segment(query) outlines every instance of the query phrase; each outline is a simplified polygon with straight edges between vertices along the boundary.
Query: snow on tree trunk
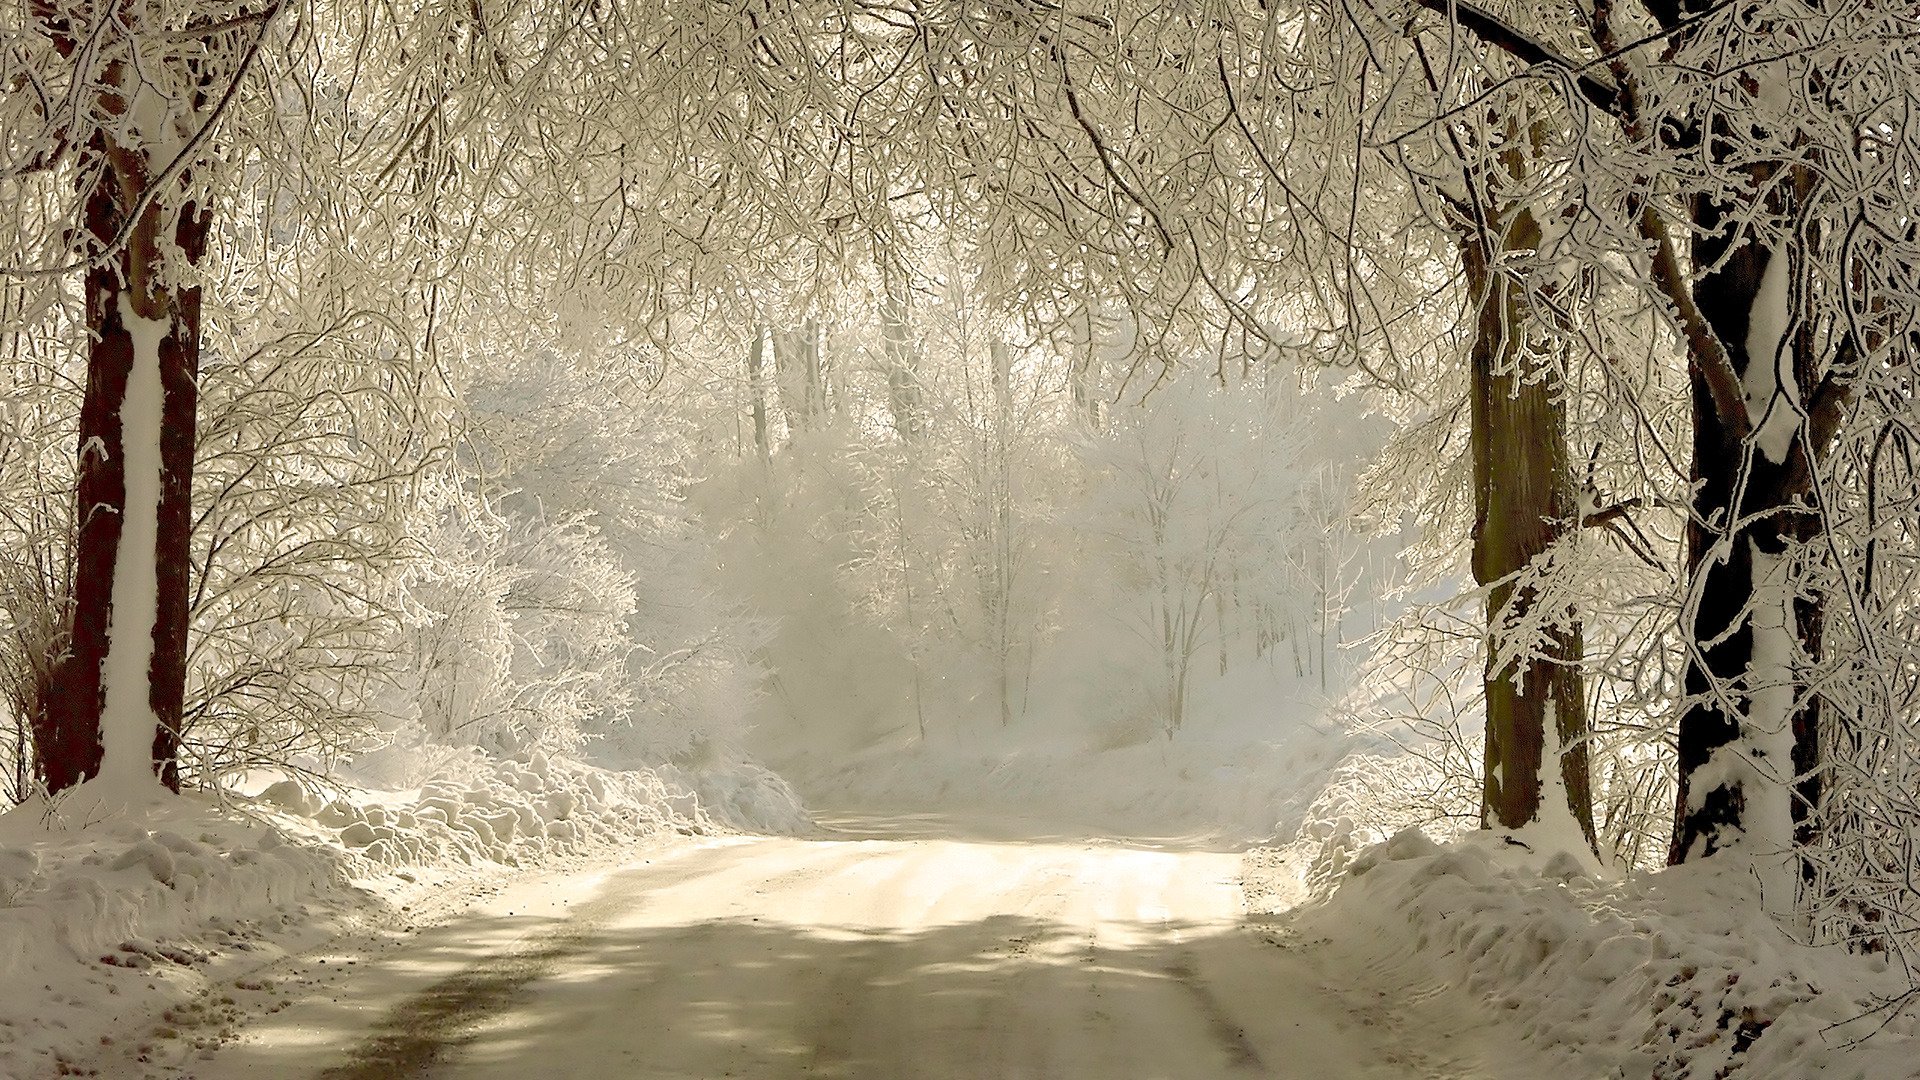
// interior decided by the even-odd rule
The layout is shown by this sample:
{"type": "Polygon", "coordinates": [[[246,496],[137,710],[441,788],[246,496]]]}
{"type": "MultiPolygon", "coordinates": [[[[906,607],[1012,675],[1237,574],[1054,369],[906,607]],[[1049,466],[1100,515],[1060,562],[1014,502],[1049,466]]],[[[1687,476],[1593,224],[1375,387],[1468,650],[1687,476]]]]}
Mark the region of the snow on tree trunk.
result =
{"type": "Polygon", "coordinates": [[[117,787],[128,787],[152,773],[158,715],[152,703],[148,675],[156,656],[158,604],[159,507],[162,481],[161,448],[163,401],[160,351],[171,330],[169,318],[143,318],[135,312],[125,291],[117,297],[122,324],[131,345],[130,368],[119,409],[123,491],[120,534],[115,549],[102,675],[101,740],[103,752],[99,775],[117,787]]]}
{"type": "Polygon", "coordinates": [[[1488,660],[1485,673],[1486,727],[1482,827],[1521,830],[1537,822],[1569,821],[1573,847],[1594,848],[1580,658],[1583,648],[1579,624],[1568,617],[1548,617],[1543,642],[1517,661],[1504,646],[1507,628],[1535,622],[1538,595],[1533,585],[1515,582],[1576,523],[1578,511],[1568,458],[1564,394],[1538,370],[1540,359],[1528,354],[1525,330],[1528,314],[1523,285],[1492,264],[1490,242],[1507,249],[1537,245],[1540,233],[1530,214],[1521,211],[1496,238],[1485,229],[1469,230],[1461,245],[1468,281],[1478,307],[1471,359],[1471,437],[1475,498],[1473,564],[1476,580],[1487,589],[1488,660]]]}
{"type": "MultiPolygon", "coordinates": [[[[42,778],[55,792],[97,775],[114,791],[129,794],[158,780],[177,790],[179,733],[185,688],[191,510],[201,293],[189,280],[206,249],[211,218],[192,195],[193,179],[186,162],[171,171],[205,102],[206,60],[188,63],[157,57],[140,76],[124,58],[103,64],[96,87],[102,110],[114,120],[92,133],[86,152],[99,171],[81,169],[90,264],[85,283],[89,338],[87,382],[80,416],[76,545],[69,646],[53,674],[38,740],[42,778]],[[172,87],[154,82],[156,70],[176,77],[172,87]]],[[[128,47],[140,48],[141,37],[128,34],[128,47]]]]}
{"type": "Polygon", "coordinates": [[[905,285],[899,279],[900,273],[892,258],[881,260],[883,283],[880,312],[887,366],[888,403],[894,429],[903,442],[914,443],[925,433],[926,423],[921,401],[920,370],[921,359],[910,324],[910,306],[905,285]]]}
{"type": "Polygon", "coordinates": [[[1788,335],[1793,250],[1748,240],[1730,253],[1722,219],[1730,210],[1704,199],[1696,214],[1706,228],[1695,246],[1695,262],[1718,266],[1695,287],[1699,304],[1741,378],[1746,417],[1723,416],[1696,365],[1693,379],[1695,512],[1689,526],[1688,635],[1692,643],[1684,682],[1689,701],[1679,723],[1679,790],[1670,862],[1684,862],[1737,846],[1763,861],[1776,859],[1806,839],[1821,794],[1818,773],[1818,696],[1805,692],[1800,673],[1819,659],[1821,604],[1795,598],[1791,550],[1818,535],[1807,441],[1797,437],[1800,410],[1817,378],[1814,351],[1806,333],[1788,335]]]}
{"type": "Polygon", "coordinates": [[[770,460],[771,450],[766,395],[766,383],[764,371],[764,354],[768,330],[757,323],[754,327],[754,337],[749,349],[747,362],[755,445],[756,451],[763,463],[770,460]]]}

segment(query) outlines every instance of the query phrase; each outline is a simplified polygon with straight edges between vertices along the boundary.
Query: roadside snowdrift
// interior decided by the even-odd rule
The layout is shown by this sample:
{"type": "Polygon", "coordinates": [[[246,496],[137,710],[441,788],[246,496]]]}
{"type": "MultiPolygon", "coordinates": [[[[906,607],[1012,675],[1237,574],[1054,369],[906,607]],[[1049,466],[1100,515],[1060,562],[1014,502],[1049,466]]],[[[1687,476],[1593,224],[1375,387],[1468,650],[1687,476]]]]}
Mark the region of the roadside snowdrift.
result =
{"type": "Polygon", "coordinates": [[[722,761],[696,773],[672,769],[614,772],[540,754],[502,760],[473,755],[453,775],[406,792],[337,792],[328,797],[293,779],[272,784],[253,799],[163,795],[108,811],[86,785],[51,801],[35,800],[0,815],[0,1018],[0,1078],[90,1074],[86,1063],[118,1036],[144,1029],[221,979],[241,995],[267,990],[245,976],[277,954],[417,903],[433,888],[485,881],[517,868],[600,854],[676,835],[735,830],[787,832],[808,828],[808,817],[786,783],[755,765],[722,761]]]}
{"type": "MultiPolygon", "coordinates": [[[[1600,881],[1571,854],[1543,858],[1489,834],[1473,834],[1443,846],[1410,828],[1352,858],[1333,892],[1295,914],[1300,932],[1326,940],[1357,978],[1403,985],[1430,983],[1465,992],[1514,1024],[1531,1043],[1568,1056],[1571,1076],[1669,1080],[1880,1080],[1917,1075],[1920,1027],[1911,1016],[1889,1016],[1874,1006],[1908,989],[1905,977],[1883,959],[1795,943],[1764,915],[1751,868],[1731,858],[1600,881]]],[[[1275,860],[1248,860],[1250,879],[1278,872],[1275,860]]],[[[1287,862],[1313,862],[1312,853],[1293,849],[1287,862]]],[[[1250,883],[1249,895],[1287,892],[1250,883]]]]}

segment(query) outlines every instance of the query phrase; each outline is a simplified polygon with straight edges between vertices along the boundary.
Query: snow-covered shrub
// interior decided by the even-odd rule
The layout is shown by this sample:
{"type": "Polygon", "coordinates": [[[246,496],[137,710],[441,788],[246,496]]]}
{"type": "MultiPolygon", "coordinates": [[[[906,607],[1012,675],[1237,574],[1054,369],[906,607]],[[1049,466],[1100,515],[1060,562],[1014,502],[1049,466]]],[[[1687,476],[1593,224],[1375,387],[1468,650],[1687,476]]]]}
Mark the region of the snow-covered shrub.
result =
{"type": "MultiPolygon", "coordinates": [[[[74,524],[74,459],[72,434],[80,405],[79,386],[73,376],[68,325],[61,305],[35,311],[27,298],[43,289],[26,290],[11,282],[0,293],[0,440],[0,603],[0,773],[0,795],[8,806],[27,797],[33,789],[32,723],[64,636],[74,524]]],[[[49,282],[40,301],[59,296],[62,289],[49,282]]]]}
{"type": "Polygon", "coordinates": [[[472,341],[457,391],[463,433],[460,453],[435,491],[423,536],[424,558],[409,581],[412,658],[418,719],[435,738],[502,749],[585,750],[608,762],[651,763],[701,754],[707,744],[735,745],[759,673],[748,660],[761,631],[715,596],[709,580],[713,570],[681,503],[687,485],[683,428],[655,387],[636,384],[626,355],[605,355],[553,328],[537,329],[508,350],[472,341]]]}
{"type": "Polygon", "coordinates": [[[1403,831],[1415,828],[1437,841],[1455,838],[1478,826],[1480,792],[1472,777],[1447,766],[1445,754],[1405,753],[1390,754],[1359,753],[1347,757],[1335,769],[1309,807],[1293,844],[1306,855],[1304,882],[1314,895],[1325,895],[1338,885],[1357,853],[1403,831]]]}
{"type": "MultiPolygon", "coordinates": [[[[1585,615],[1586,684],[1593,720],[1587,748],[1599,852],[1617,865],[1648,868],[1664,864],[1674,802],[1674,760],[1663,717],[1671,709],[1680,671],[1673,611],[1656,596],[1666,577],[1609,545],[1594,543],[1558,551],[1530,571],[1543,596],[1585,615]],[[1610,582],[1649,590],[1623,599],[1608,592],[1610,582]]],[[[1481,592],[1439,582],[1375,635],[1373,649],[1339,710],[1348,726],[1392,738],[1418,765],[1354,762],[1354,768],[1379,767],[1386,775],[1417,767],[1433,797],[1429,809],[1437,816],[1477,818],[1484,767],[1485,716],[1482,678],[1486,661],[1481,592]]],[[[1421,819],[1381,803],[1360,808],[1367,835],[1377,840],[1421,819]]],[[[1518,628],[1506,639],[1509,658],[1544,639],[1538,625],[1518,628]]]]}
{"type": "MultiPolygon", "coordinates": [[[[496,555],[506,524],[485,517],[467,505],[451,483],[441,483],[431,495],[439,513],[419,531],[425,554],[410,570],[405,580],[408,632],[404,653],[410,665],[390,708],[420,725],[429,737],[446,744],[481,746],[504,752],[548,743],[544,718],[520,712],[512,675],[513,631],[505,600],[518,570],[500,564],[496,555]]],[[[558,739],[561,745],[577,744],[577,734],[558,739]]]]}
{"type": "Polygon", "coordinates": [[[182,755],[184,780],[210,782],[231,771],[302,760],[323,766],[372,738],[379,721],[378,701],[396,671],[403,602],[398,582],[418,560],[415,503],[430,472],[446,457],[420,427],[421,412],[434,404],[408,389],[418,383],[406,349],[376,320],[348,320],[323,332],[274,334],[271,327],[245,326],[248,337],[218,337],[201,364],[201,423],[196,455],[194,565],[182,755]]]}

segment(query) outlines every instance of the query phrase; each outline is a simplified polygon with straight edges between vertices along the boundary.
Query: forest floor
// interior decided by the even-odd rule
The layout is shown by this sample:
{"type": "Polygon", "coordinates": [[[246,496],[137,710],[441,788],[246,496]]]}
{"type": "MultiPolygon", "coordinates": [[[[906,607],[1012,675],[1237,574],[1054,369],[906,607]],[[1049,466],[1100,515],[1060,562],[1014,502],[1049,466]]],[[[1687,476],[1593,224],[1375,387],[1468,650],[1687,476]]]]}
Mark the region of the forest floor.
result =
{"type": "Polygon", "coordinates": [[[818,1077],[1030,1080],[1267,1077],[1470,1080],[1577,1076],[1534,1055],[1514,1028],[1419,970],[1351,963],[1277,914],[1271,874],[1250,906],[1242,891],[1243,857],[1232,845],[1171,837],[1115,839],[1015,820],[916,815],[823,818],[820,830],[803,837],[728,837],[675,841],[592,871],[532,876],[440,922],[336,942],[253,978],[274,981],[284,1008],[235,1019],[227,1044],[170,1062],[126,1063],[111,1075],[236,1080],[271,1078],[754,1078],[818,1077]]]}

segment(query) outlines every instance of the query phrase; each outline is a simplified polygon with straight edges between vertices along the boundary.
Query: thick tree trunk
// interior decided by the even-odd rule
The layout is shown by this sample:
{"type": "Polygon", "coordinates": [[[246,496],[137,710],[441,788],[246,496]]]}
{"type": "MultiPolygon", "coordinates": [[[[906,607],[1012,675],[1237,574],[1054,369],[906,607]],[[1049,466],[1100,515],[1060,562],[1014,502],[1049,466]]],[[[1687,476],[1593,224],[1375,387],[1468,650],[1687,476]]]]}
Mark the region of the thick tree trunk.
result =
{"type": "Polygon", "coordinates": [[[88,377],[80,421],[78,476],[78,529],[69,649],[54,671],[39,739],[41,778],[55,792],[94,775],[127,785],[154,774],[177,791],[179,734],[184,697],[191,513],[201,295],[198,286],[181,286],[206,250],[211,215],[186,197],[190,182],[182,176],[146,203],[153,166],[140,148],[123,147],[102,133],[91,148],[106,167],[86,193],[86,226],[96,250],[111,253],[87,271],[88,377]]]}
{"type": "Polygon", "coordinates": [[[1716,402],[1698,361],[1693,364],[1693,478],[1696,488],[1687,546],[1691,622],[1683,627],[1691,645],[1684,679],[1688,702],[1678,724],[1679,785],[1670,862],[1706,857],[1745,839],[1755,854],[1780,854],[1811,838],[1812,811],[1819,803],[1819,695],[1805,692],[1804,672],[1820,660],[1822,609],[1818,598],[1794,598],[1786,563],[1792,549],[1818,536],[1819,523],[1811,508],[1813,467],[1786,394],[1810,401],[1819,378],[1808,334],[1786,337],[1793,253],[1741,237],[1721,207],[1702,199],[1694,214],[1703,233],[1693,252],[1696,265],[1714,267],[1693,288],[1698,309],[1728,354],[1745,392],[1746,417],[1729,417],[1716,402]]]}
{"type": "MultiPolygon", "coordinates": [[[[1737,846],[1762,857],[1783,856],[1794,844],[1812,841],[1821,797],[1819,700],[1807,673],[1823,659],[1823,599],[1799,596],[1792,559],[1825,528],[1813,506],[1813,476],[1852,387],[1838,362],[1829,386],[1821,369],[1826,360],[1798,303],[1804,289],[1834,287],[1800,279],[1803,232],[1770,238],[1754,222],[1798,222],[1816,179],[1807,170],[1781,176],[1779,163],[1752,160],[1734,165],[1741,182],[1723,190],[1749,193],[1727,203],[1702,194],[1688,200],[1692,229],[1675,242],[1651,205],[1642,212],[1641,233],[1655,244],[1654,276],[1674,304],[1689,355],[1694,431],[1691,477],[1695,490],[1687,540],[1688,603],[1681,628],[1688,641],[1684,709],[1678,725],[1678,791],[1669,861],[1679,863],[1737,846]]],[[[1676,150],[1722,163],[1743,138],[1723,110],[1660,129],[1676,150]]],[[[1685,44],[1686,22],[1708,10],[1708,0],[1650,0],[1648,12],[1674,35],[1669,49],[1685,44]]],[[[1648,134],[1633,92],[1622,99],[1627,123],[1641,138],[1648,134]]],[[[1605,18],[1595,19],[1609,51],[1619,39],[1605,18]]],[[[1631,92],[1633,76],[1622,62],[1613,73],[1631,92]]]]}
{"type": "MultiPolygon", "coordinates": [[[[1590,848],[1594,844],[1578,622],[1562,621],[1548,633],[1543,652],[1521,667],[1499,659],[1501,626],[1525,621],[1539,598],[1532,588],[1512,580],[1579,523],[1565,432],[1565,396],[1528,353],[1524,331],[1529,314],[1522,284],[1490,264],[1484,229],[1461,245],[1468,279],[1478,306],[1471,365],[1471,438],[1475,492],[1473,563],[1476,580],[1489,590],[1486,606],[1489,654],[1484,681],[1487,717],[1482,827],[1517,829],[1536,822],[1573,821],[1590,848]]],[[[1502,233],[1503,246],[1530,248],[1538,243],[1538,228],[1524,212],[1502,233]]]]}
{"type": "MultiPolygon", "coordinates": [[[[1652,276],[1677,314],[1677,327],[1688,349],[1694,423],[1693,502],[1687,547],[1688,604],[1681,629],[1688,641],[1684,710],[1677,729],[1679,780],[1670,861],[1680,863],[1737,846],[1764,857],[1813,840],[1822,796],[1820,700],[1808,674],[1823,661],[1823,598],[1798,596],[1791,559],[1824,529],[1812,504],[1814,474],[1854,390],[1854,375],[1821,351],[1795,302],[1802,290],[1843,286],[1797,280],[1804,203],[1814,182],[1811,172],[1782,178],[1778,162],[1729,159],[1748,136],[1731,128],[1739,109],[1658,120],[1641,114],[1639,79],[1624,59],[1612,3],[1595,3],[1589,13],[1598,51],[1609,56],[1609,80],[1585,74],[1574,84],[1583,98],[1618,118],[1632,141],[1653,141],[1735,172],[1710,184],[1738,200],[1724,204],[1705,194],[1690,197],[1691,229],[1677,241],[1650,199],[1639,207],[1639,230],[1652,251],[1652,276]],[[1788,222],[1786,237],[1769,237],[1756,222],[1788,222]]],[[[1480,9],[1418,0],[1476,36],[1527,64],[1538,64],[1551,50],[1480,9]]],[[[1668,34],[1664,47],[1669,57],[1702,29],[1713,0],[1648,0],[1644,9],[1668,34]]],[[[1743,31],[1764,37],[1771,28],[1763,21],[1743,31]]],[[[1757,92],[1745,76],[1726,85],[1757,92]]],[[[1841,347],[1860,348],[1847,330],[1841,347]]]]}

